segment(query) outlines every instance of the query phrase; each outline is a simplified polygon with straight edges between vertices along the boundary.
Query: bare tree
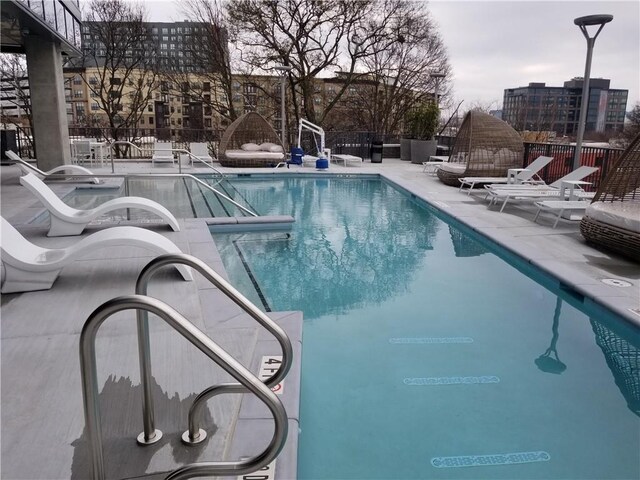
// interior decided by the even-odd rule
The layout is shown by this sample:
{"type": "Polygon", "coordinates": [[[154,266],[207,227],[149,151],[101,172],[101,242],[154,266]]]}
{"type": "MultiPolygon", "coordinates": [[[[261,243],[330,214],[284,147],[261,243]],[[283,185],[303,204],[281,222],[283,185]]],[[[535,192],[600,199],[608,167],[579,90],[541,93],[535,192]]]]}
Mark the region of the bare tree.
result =
{"type": "Polygon", "coordinates": [[[23,136],[29,145],[30,150],[34,147],[33,142],[33,122],[28,80],[27,66],[23,56],[15,54],[0,54],[0,61],[1,100],[2,108],[0,114],[0,121],[5,125],[9,124],[14,125],[19,128],[25,127],[29,127],[29,134],[23,136]],[[10,109],[6,108],[9,105],[10,109]]]}
{"type": "Polygon", "coordinates": [[[145,12],[143,6],[123,0],[92,0],[89,4],[89,11],[86,17],[85,25],[88,33],[92,36],[91,48],[85,48],[82,60],[83,71],[82,76],[93,98],[98,104],[100,111],[104,113],[111,137],[115,140],[132,139],[137,135],[137,126],[149,102],[153,100],[154,93],[159,81],[156,65],[157,55],[154,55],[153,46],[148,28],[145,24],[145,12]]]}
{"type": "Polygon", "coordinates": [[[238,116],[233,100],[233,91],[232,87],[234,76],[232,71],[226,13],[219,0],[184,0],[181,4],[183,12],[189,20],[197,24],[192,29],[189,39],[184,48],[185,61],[193,67],[191,73],[178,64],[171,65],[167,74],[175,86],[179,87],[179,94],[186,94],[198,100],[229,122],[235,120],[238,116]]]}
{"type": "Polygon", "coordinates": [[[362,73],[354,80],[354,95],[347,94],[341,101],[341,109],[359,117],[359,123],[367,130],[383,134],[400,133],[407,115],[414,105],[421,104],[427,99],[434,100],[437,89],[440,104],[448,98],[450,68],[445,48],[426,4],[401,0],[379,0],[372,3],[367,20],[358,24],[358,35],[368,39],[368,49],[359,61],[359,69],[362,73]],[[445,77],[432,77],[433,72],[445,77]]]}
{"type": "Polygon", "coordinates": [[[319,1],[297,0],[230,0],[227,9],[234,36],[243,47],[242,60],[257,68],[267,70],[278,64],[290,66],[292,70],[288,72],[288,81],[293,102],[296,121],[302,116],[315,123],[321,122],[356,77],[355,68],[358,59],[368,55],[373,40],[368,36],[360,37],[356,27],[367,19],[367,13],[371,11],[372,0],[353,1],[349,0],[327,0],[319,1]],[[328,105],[320,112],[316,110],[314,96],[317,92],[315,79],[320,74],[338,66],[343,63],[347,65],[343,70],[345,82],[328,105]]]}

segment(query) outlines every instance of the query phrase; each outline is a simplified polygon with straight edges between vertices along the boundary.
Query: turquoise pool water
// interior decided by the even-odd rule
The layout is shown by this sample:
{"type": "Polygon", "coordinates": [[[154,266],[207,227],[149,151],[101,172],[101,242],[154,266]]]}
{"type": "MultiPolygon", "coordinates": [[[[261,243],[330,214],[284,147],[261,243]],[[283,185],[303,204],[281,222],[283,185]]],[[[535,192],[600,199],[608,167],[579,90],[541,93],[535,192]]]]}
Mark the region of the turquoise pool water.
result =
{"type": "Polygon", "coordinates": [[[239,194],[265,214],[291,214],[297,219],[291,233],[213,234],[232,282],[265,311],[301,310],[305,313],[298,469],[299,479],[407,479],[411,478],[588,479],[640,479],[640,333],[606,311],[585,309],[578,298],[558,288],[553,280],[509,262],[490,247],[378,179],[288,178],[269,180],[239,179],[233,183],[239,194]]]}

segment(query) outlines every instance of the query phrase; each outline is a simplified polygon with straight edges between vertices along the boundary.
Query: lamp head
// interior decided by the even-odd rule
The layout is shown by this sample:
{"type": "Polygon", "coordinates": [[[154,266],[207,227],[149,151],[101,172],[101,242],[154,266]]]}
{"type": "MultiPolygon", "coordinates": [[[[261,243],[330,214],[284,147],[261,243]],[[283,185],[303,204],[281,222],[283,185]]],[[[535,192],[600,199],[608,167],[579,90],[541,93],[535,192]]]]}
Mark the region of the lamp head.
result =
{"type": "Polygon", "coordinates": [[[612,21],[613,19],[613,15],[605,14],[600,14],[596,15],[592,15],[580,17],[574,19],[574,24],[578,26],[584,26],[603,25],[612,21]]]}

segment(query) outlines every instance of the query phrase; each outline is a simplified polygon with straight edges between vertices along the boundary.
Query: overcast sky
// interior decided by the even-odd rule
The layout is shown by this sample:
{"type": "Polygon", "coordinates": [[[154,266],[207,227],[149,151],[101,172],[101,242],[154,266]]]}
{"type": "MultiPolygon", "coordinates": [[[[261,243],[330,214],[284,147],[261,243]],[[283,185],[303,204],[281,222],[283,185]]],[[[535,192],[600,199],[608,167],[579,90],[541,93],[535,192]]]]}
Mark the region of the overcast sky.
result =
{"type": "MultiPolygon", "coordinates": [[[[639,0],[617,1],[532,1],[520,0],[498,1],[472,0],[434,0],[428,3],[448,51],[454,75],[453,82],[454,96],[457,101],[464,100],[467,105],[479,102],[485,105],[501,106],[504,89],[527,85],[531,82],[543,82],[550,86],[562,86],[564,81],[584,74],[586,55],[586,40],[573,21],[576,17],[605,13],[614,15],[613,21],[605,26],[596,41],[590,77],[611,78],[611,88],[629,89],[628,111],[640,98],[640,4],[639,0]]],[[[176,0],[144,0],[151,21],[176,21],[184,19],[176,0]]]]}

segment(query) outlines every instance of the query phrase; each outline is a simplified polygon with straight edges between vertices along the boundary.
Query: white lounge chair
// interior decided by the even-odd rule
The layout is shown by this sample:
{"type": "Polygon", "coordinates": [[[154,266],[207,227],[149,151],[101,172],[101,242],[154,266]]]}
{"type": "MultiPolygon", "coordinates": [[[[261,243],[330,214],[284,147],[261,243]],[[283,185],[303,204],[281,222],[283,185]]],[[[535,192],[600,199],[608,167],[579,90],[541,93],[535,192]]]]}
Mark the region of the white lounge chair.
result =
{"type": "Polygon", "coordinates": [[[523,184],[527,182],[534,183],[544,183],[537,173],[552,161],[553,157],[540,156],[524,169],[509,169],[516,174],[512,177],[465,177],[459,178],[461,191],[465,186],[469,186],[468,196],[476,184],[523,184]]]}
{"type": "Polygon", "coordinates": [[[490,205],[499,200],[503,201],[500,212],[502,212],[509,200],[515,199],[533,202],[540,200],[575,200],[573,199],[585,200],[592,199],[596,193],[581,191],[583,190],[574,191],[575,184],[584,183],[580,179],[584,178],[598,170],[597,167],[582,166],[549,185],[503,185],[487,186],[488,196],[490,199],[490,205]],[[571,184],[570,191],[565,191],[565,186],[571,184]]]}
{"type": "MultiPolygon", "coordinates": [[[[24,160],[11,150],[6,150],[6,154],[8,158],[15,162],[24,174],[32,173],[46,179],[50,175],[60,173],[66,171],[73,173],[74,172],[85,175],[93,175],[93,172],[84,167],[76,165],[65,165],[59,166],[45,172],[30,164],[24,160]]],[[[100,182],[98,178],[93,177],[88,180],[92,183],[97,184],[100,182]]]]}
{"type": "MultiPolygon", "coordinates": [[[[87,236],[67,248],[49,249],[38,246],[25,239],[8,221],[1,217],[0,242],[1,257],[4,269],[3,281],[1,289],[1,293],[11,293],[51,289],[62,268],[87,252],[93,252],[96,248],[117,246],[140,247],[160,254],[171,253],[181,253],[180,249],[170,240],[155,232],[136,227],[115,227],[102,230],[87,236]]],[[[183,265],[175,265],[185,281],[193,280],[190,268],[183,265]]]]}
{"type": "Polygon", "coordinates": [[[152,166],[155,166],[156,163],[166,163],[171,162],[173,166],[175,163],[171,142],[157,142],[153,144],[152,166]]]}
{"type": "MultiPolygon", "coordinates": [[[[209,154],[208,147],[207,143],[190,143],[190,153],[201,161],[211,163],[213,162],[213,158],[209,154]]],[[[191,159],[191,163],[193,166],[193,159],[191,159]]]]}
{"type": "Polygon", "coordinates": [[[133,208],[144,210],[159,216],[168,223],[175,232],[180,230],[177,220],[166,208],[155,201],[140,197],[122,197],[110,200],[90,210],[78,210],[66,204],[43,182],[34,175],[30,173],[20,178],[20,183],[31,191],[49,211],[51,220],[48,236],[56,236],[79,235],[91,221],[108,212],[120,209],[133,208]]]}

